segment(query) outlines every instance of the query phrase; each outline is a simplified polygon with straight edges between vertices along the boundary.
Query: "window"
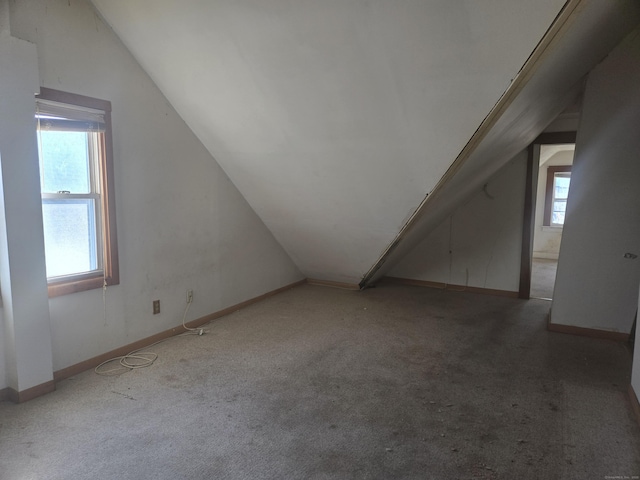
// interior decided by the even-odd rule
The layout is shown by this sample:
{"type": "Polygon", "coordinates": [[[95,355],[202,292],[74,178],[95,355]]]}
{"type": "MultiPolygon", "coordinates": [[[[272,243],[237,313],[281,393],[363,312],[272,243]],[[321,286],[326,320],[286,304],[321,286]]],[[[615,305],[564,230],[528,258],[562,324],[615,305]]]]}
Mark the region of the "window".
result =
{"type": "Polygon", "coordinates": [[[54,90],[42,88],[40,95],[36,96],[36,116],[41,185],[46,267],[50,297],[86,290],[119,283],[118,260],[116,238],[111,137],[110,102],[54,90]]]}
{"type": "Polygon", "coordinates": [[[570,184],[571,176],[571,166],[550,166],[547,170],[547,178],[544,217],[543,225],[562,227],[564,224],[566,207],[570,184]]]}

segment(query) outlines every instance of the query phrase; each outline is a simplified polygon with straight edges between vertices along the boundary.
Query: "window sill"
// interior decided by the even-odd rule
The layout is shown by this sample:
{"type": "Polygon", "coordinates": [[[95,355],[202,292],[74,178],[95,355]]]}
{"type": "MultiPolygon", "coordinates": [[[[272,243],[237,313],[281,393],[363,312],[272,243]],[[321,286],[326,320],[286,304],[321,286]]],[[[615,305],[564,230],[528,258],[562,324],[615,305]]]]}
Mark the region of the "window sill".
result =
{"type": "Polygon", "coordinates": [[[545,232],[554,232],[561,233],[563,229],[563,226],[550,226],[546,225],[548,226],[542,226],[542,231],[545,232]]]}
{"type": "MultiPolygon", "coordinates": [[[[89,290],[102,288],[105,280],[101,272],[90,276],[85,276],[81,278],[71,279],[56,280],[48,282],[48,297],[50,298],[89,290]]],[[[113,285],[118,284],[108,277],[106,280],[107,285],[113,285]]]]}

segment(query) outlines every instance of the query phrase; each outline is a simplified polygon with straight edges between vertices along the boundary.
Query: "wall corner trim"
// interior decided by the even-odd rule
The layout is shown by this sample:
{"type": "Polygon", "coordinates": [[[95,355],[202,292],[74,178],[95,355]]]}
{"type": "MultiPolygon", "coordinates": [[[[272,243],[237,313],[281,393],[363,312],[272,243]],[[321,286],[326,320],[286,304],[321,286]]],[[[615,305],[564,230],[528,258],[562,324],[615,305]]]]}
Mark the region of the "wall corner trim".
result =
{"type": "Polygon", "coordinates": [[[628,341],[629,337],[629,333],[618,332],[596,329],[551,323],[549,318],[547,325],[547,330],[552,332],[568,334],[615,341],[624,342],[628,341]]]}
{"type": "Polygon", "coordinates": [[[635,415],[637,421],[640,426],[640,402],[636,393],[634,390],[633,385],[629,385],[629,397],[632,409],[635,415]]]}

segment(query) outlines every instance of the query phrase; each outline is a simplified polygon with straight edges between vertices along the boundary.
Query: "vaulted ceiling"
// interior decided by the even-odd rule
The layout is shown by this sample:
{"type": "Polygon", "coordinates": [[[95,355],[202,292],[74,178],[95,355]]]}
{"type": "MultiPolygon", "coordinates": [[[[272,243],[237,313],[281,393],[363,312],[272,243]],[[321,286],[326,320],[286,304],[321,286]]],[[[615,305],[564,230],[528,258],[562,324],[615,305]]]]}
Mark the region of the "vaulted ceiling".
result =
{"type": "MultiPolygon", "coordinates": [[[[305,275],[310,278],[357,283],[375,266],[429,192],[433,191],[493,109],[563,8],[564,0],[513,1],[500,0],[92,0],[95,6],[217,161],[305,275]]],[[[455,190],[439,196],[440,212],[452,206],[485,175],[495,171],[534,136],[576,95],[576,83],[603,54],[600,49],[544,101],[535,102],[544,84],[513,101],[517,109],[501,113],[489,135],[477,140],[482,159],[466,162],[467,177],[462,176],[455,190]],[[509,140],[503,144],[498,140],[510,131],[509,140]]],[[[596,4],[615,3],[592,0],[573,4],[588,4],[592,21],[600,12],[596,4]]],[[[417,235],[421,235],[439,217],[434,214],[417,235]]],[[[609,28],[620,27],[620,12],[609,28]]]]}

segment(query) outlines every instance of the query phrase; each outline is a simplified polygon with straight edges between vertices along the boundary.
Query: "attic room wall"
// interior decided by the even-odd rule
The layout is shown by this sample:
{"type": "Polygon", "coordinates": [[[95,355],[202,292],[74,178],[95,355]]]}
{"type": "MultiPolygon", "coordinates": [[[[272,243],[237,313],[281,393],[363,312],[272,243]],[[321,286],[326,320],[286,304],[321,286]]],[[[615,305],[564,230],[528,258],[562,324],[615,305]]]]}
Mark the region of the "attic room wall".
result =
{"type": "Polygon", "coordinates": [[[519,286],[519,276],[527,153],[523,151],[493,176],[486,186],[486,192],[482,189],[444,221],[394,268],[387,275],[391,277],[516,292],[519,286]]]}
{"type": "Polygon", "coordinates": [[[572,185],[569,195],[550,323],[619,332],[629,333],[638,305],[638,286],[640,282],[640,259],[628,259],[623,256],[628,252],[640,255],[640,137],[637,130],[640,122],[640,28],[635,29],[589,75],[585,92],[572,173],[572,185]]]}
{"type": "MultiPolygon", "coordinates": [[[[41,86],[105,99],[112,102],[117,223],[121,283],[106,290],[106,317],[100,289],[50,299],[54,370],[58,370],[180,324],[185,304],[185,289],[194,289],[194,299],[187,320],[203,316],[300,280],[300,272],[218,165],[114,34],[102,21],[91,5],[82,0],[23,0],[10,3],[11,35],[37,44],[41,86]],[[151,308],[153,299],[161,299],[161,315],[152,315],[151,308]]],[[[0,389],[5,386],[0,375],[0,389]]]]}

